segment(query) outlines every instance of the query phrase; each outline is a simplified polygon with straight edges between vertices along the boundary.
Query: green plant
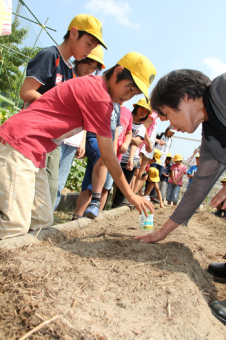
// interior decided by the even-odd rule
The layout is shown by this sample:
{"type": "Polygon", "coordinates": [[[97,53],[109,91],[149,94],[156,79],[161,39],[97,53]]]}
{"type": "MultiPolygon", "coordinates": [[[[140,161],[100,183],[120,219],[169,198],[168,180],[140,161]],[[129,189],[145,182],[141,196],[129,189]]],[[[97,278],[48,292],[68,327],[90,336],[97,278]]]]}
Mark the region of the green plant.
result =
{"type": "Polygon", "coordinates": [[[87,163],[87,160],[85,159],[77,159],[75,158],[72,165],[65,187],[73,191],[78,192],[81,190],[81,187],[85,172],[87,163]]]}

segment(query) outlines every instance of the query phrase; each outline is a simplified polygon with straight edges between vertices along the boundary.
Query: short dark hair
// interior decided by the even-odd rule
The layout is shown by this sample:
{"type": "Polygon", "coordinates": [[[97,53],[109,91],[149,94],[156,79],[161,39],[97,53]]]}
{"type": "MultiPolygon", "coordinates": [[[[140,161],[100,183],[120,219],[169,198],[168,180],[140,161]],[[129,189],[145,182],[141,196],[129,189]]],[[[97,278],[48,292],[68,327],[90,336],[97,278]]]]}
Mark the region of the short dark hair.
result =
{"type": "MultiPolygon", "coordinates": [[[[133,78],[131,73],[128,69],[124,68],[118,75],[116,83],[120,82],[121,81],[126,79],[131,81],[132,85],[132,86],[137,87],[137,86],[133,78]]],[[[112,75],[113,74],[115,69],[120,65],[117,64],[111,68],[107,70],[103,73],[106,77],[107,80],[109,80],[112,75]]]]}
{"type": "MultiPolygon", "coordinates": [[[[91,35],[92,37],[92,35],[88,33],[85,31],[78,31],[79,37],[78,35],[78,40],[85,34],[91,35]]],[[[70,35],[70,30],[68,31],[67,32],[64,36],[64,38],[63,36],[64,41],[68,39],[70,35]]]]}
{"type": "MultiPolygon", "coordinates": [[[[137,114],[138,108],[141,106],[139,105],[135,105],[134,109],[132,111],[132,115],[136,116],[137,114]]],[[[145,121],[148,117],[150,113],[150,111],[145,117],[140,119],[140,121],[145,121]]]]}
{"type": "Polygon", "coordinates": [[[178,109],[179,104],[184,97],[188,94],[188,99],[192,99],[201,98],[207,88],[211,84],[211,80],[205,75],[199,71],[186,69],[179,70],[173,71],[162,77],[158,82],[151,94],[151,106],[153,110],[162,115],[160,107],[167,106],[173,109],[178,109]]]}
{"type": "MultiPolygon", "coordinates": [[[[74,63],[74,68],[76,75],[77,73],[77,72],[79,64],[83,64],[81,63],[87,64],[94,61],[94,59],[86,57],[85,59],[79,60],[75,60],[74,63]]],[[[96,74],[97,74],[101,71],[102,67],[102,65],[99,61],[97,64],[97,69],[95,73],[96,74]]]]}

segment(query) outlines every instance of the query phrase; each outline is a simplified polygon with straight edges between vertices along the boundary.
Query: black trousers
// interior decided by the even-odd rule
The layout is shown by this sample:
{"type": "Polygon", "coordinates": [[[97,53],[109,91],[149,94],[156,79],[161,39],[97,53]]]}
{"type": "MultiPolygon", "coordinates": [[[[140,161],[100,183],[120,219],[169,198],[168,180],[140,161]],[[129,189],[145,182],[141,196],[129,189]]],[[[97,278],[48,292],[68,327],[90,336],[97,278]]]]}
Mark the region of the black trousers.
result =
{"type": "MultiPolygon", "coordinates": [[[[117,187],[113,201],[112,206],[112,208],[120,207],[122,204],[124,199],[124,195],[123,194],[118,187],[117,187]]],[[[131,181],[133,177],[134,173],[136,169],[134,169],[131,171],[126,169],[126,164],[122,164],[122,169],[128,183],[130,184],[131,181]]]]}

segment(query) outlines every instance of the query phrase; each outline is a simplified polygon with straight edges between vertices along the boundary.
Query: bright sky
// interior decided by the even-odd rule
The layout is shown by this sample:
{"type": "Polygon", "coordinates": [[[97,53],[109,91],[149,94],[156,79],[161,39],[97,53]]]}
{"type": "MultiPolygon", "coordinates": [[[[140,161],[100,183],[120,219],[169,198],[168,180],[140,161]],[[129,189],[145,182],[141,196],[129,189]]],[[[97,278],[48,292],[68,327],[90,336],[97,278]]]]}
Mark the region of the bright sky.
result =
{"type": "MultiPolygon", "coordinates": [[[[59,44],[60,44],[71,20],[78,14],[85,13],[93,15],[103,23],[103,38],[108,48],[104,53],[105,68],[111,68],[125,54],[132,51],[136,51],[143,54],[150,59],[156,68],[158,74],[150,87],[150,93],[160,77],[173,70],[183,68],[196,69],[208,75],[211,79],[226,71],[226,46],[225,42],[226,22],[225,18],[226,0],[191,0],[187,2],[176,0],[165,0],[159,1],[145,0],[82,0],[78,1],[72,0],[24,0],[26,4],[42,24],[49,18],[47,25],[57,30],[57,32],[48,31],[59,44]]],[[[37,45],[43,47],[50,46],[54,44],[44,31],[40,37],[37,45]]],[[[201,131],[199,127],[196,132],[191,135],[179,133],[175,135],[197,139],[201,139],[201,131]]],[[[30,45],[35,41],[35,33],[39,34],[40,28],[34,24],[29,32],[33,40],[30,45]]],[[[20,14],[34,20],[26,8],[22,5],[20,14]]],[[[141,95],[124,104],[132,111],[132,104],[138,101],[141,95]]],[[[169,123],[159,122],[158,132],[164,132],[169,123]]],[[[13,0],[13,11],[16,12],[17,0],[13,0]]],[[[28,22],[23,21],[26,26],[31,26],[28,22]]]]}

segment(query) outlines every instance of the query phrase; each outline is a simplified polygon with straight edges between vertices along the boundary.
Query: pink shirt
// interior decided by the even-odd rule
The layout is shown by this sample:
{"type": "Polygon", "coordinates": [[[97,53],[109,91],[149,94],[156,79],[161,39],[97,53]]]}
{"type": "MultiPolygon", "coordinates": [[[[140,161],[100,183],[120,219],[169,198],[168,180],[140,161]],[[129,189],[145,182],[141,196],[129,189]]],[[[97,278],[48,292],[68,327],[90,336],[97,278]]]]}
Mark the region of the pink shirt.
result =
{"type": "Polygon", "coordinates": [[[110,96],[108,93],[106,84],[101,76],[94,76],[90,75],[69,80],[53,88],[42,95],[39,99],[34,102],[26,109],[22,110],[17,114],[8,119],[0,128],[0,136],[9,144],[14,148],[32,161],[36,167],[45,168],[45,154],[55,149],[64,139],[76,134],[84,129],[107,138],[111,138],[111,116],[113,108],[113,104],[110,96]]]}
{"type": "MultiPolygon", "coordinates": [[[[120,125],[118,128],[118,134],[117,151],[121,147],[125,140],[125,137],[127,132],[132,130],[132,124],[133,120],[131,111],[127,108],[124,106],[121,107],[120,120],[120,125]]],[[[122,154],[117,153],[118,160],[121,161],[122,157],[122,154]]]]}
{"type": "MultiPolygon", "coordinates": [[[[181,173],[185,174],[187,173],[187,169],[185,165],[182,164],[178,166],[175,164],[173,164],[170,169],[172,171],[174,171],[174,177],[176,181],[179,177],[181,173]]],[[[183,175],[182,178],[177,182],[177,186],[178,185],[182,186],[182,181],[183,175]]],[[[171,175],[168,181],[168,182],[173,183],[173,180],[171,175]]]]}
{"type": "MultiPolygon", "coordinates": [[[[153,150],[154,149],[155,139],[157,131],[157,128],[156,129],[155,137],[154,135],[153,137],[155,138],[151,138],[152,136],[152,134],[154,130],[157,125],[157,120],[158,116],[156,112],[152,111],[151,114],[151,116],[153,120],[152,122],[146,130],[148,136],[153,146],[153,150]]],[[[144,140],[142,144],[139,147],[140,152],[142,148],[142,147],[147,145],[146,141],[144,140]]]]}

